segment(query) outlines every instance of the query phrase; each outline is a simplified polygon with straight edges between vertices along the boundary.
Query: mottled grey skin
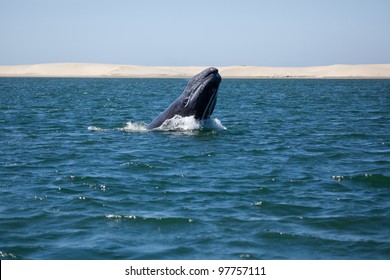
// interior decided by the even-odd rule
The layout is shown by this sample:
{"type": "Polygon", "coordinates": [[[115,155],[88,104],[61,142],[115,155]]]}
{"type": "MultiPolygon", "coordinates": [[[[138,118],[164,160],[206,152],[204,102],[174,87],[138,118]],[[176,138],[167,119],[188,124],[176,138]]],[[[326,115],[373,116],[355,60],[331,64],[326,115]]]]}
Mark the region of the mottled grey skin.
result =
{"type": "Polygon", "coordinates": [[[165,120],[170,119],[177,115],[184,117],[189,116],[194,116],[194,119],[201,120],[210,118],[216,104],[218,87],[221,81],[221,77],[218,72],[218,69],[211,67],[204,70],[192,78],[184,91],[169,107],[153,120],[147,127],[147,129],[152,129],[157,128],[163,124],[165,120]]]}

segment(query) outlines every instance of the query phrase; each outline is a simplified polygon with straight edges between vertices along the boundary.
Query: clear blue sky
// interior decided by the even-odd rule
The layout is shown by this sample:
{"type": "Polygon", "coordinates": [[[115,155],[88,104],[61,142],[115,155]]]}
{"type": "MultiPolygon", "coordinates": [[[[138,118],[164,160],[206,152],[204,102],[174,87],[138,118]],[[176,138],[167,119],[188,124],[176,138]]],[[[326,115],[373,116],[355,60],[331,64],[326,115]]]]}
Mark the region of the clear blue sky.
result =
{"type": "Polygon", "coordinates": [[[0,0],[0,65],[67,62],[105,63],[147,65],[215,65],[304,66],[345,64],[390,63],[390,0],[293,0],[286,1],[278,0],[199,0],[195,1],[171,0],[0,0]]]}

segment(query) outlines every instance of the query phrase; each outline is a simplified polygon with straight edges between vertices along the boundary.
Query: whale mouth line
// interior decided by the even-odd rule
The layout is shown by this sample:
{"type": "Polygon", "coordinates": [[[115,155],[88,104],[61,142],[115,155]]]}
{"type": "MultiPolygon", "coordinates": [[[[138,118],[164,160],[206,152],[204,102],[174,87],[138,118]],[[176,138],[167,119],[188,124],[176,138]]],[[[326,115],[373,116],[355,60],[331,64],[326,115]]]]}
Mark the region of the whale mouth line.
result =
{"type": "Polygon", "coordinates": [[[201,95],[205,93],[202,92],[207,88],[211,87],[212,92],[210,96],[211,96],[208,102],[202,115],[201,119],[204,119],[204,117],[210,108],[214,108],[215,106],[215,97],[217,92],[217,88],[215,88],[214,84],[217,83],[219,84],[220,79],[221,79],[216,68],[216,70],[209,73],[203,77],[203,81],[197,85],[193,91],[189,96],[185,98],[184,103],[184,107],[188,107],[194,98],[195,99],[201,95]],[[209,105],[214,104],[214,107],[209,105]]]}
{"type": "Polygon", "coordinates": [[[203,113],[201,119],[209,118],[211,116],[212,112],[214,109],[216,103],[217,95],[217,90],[215,89],[213,89],[213,92],[211,98],[209,100],[208,104],[207,104],[203,113]]]}

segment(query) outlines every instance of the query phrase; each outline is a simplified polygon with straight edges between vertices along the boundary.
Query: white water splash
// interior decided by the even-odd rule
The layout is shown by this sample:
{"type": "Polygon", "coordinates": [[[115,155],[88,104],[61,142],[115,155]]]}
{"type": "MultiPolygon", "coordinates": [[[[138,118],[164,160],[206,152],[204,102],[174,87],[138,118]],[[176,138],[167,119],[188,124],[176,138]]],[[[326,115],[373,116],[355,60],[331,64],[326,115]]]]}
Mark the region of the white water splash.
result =
{"type": "Polygon", "coordinates": [[[222,125],[221,121],[219,119],[215,118],[204,120],[197,120],[192,116],[184,117],[177,115],[172,118],[167,120],[159,127],[154,129],[158,131],[190,131],[206,129],[213,130],[226,130],[226,127],[222,125]]]}
{"type": "Polygon", "coordinates": [[[212,130],[227,130],[227,129],[218,118],[212,118],[202,121],[204,125],[203,127],[212,130]]]}
{"type": "Polygon", "coordinates": [[[159,127],[154,130],[169,131],[182,131],[193,130],[197,130],[201,129],[201,127],[200,122],[196,120],[193,116],[185,117],[180,116],[176,114],[173,118],[165,120],[163,124],[159,127]]]}
{"type": "Polygon", "coordinates": [[[101,132],[102,131],[106,131],[107,129],[100,128],[95,126],[90,126],[89,125],[88,130],[93,131],[101,132]]]}
{"type": "MultiPolygon", "coordinates": [[[[127,122],[125,126],[121,128],[115,128],[110,130],[118,130],[133,133],[143,133],[153,131],[162,131],[169,132],[173,131],[184,132],[191,132],[203,130],[203,129],[217,131],[226,130],[226,127],[222,124],[220,120],[216,118],[212,118],[205,120],[197,120],[192,116],[184,117],[177,115],[172,118],[167,120],[159,127],[151,130],[147,129],[147,125],[142,122],[137,122],[131,121],[127,122]]],[[[111,129],[105,129],[94,126],[89,126],[87,130],[99,132],[108,131],[111,129]]]]}
{"type": "Polygon", "coordinates": [[[122,130],[126,132],[131,132],[135,133],[144,132],[148,132],[147,126],[145,123],[129,121],[130,122],[127,122],[125,127],[124,127],[119,130],[122,130]]]}

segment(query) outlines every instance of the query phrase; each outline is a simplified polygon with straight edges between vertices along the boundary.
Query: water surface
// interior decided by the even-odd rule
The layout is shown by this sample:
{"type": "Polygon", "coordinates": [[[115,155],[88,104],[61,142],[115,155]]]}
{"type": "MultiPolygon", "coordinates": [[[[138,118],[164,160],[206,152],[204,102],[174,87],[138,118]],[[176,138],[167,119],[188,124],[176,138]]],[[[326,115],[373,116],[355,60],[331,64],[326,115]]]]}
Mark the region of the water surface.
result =
{"type": "Polygon", "coordinates": [[[223,79],[211,126],[202,127],[186,122],[179,130],[145,131],[145,125],[164,109],[182,92],[188,80],[182,79],[62,79],[0,78],[0,259],[390,259],[390,80],[296,80],[290,79],[251,80],[223,79]]]}

